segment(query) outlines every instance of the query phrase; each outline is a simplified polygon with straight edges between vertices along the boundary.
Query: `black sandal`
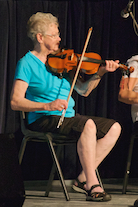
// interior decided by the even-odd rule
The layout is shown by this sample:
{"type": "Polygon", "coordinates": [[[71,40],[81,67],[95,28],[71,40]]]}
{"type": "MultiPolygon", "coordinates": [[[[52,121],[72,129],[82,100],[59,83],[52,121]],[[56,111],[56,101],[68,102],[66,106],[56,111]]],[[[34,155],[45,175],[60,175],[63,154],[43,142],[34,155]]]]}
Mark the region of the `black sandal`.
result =
{"type": "Polygon", "coordinates": [[[76,181],[78,185],[76,186],[77,185],[73,184],[72,188],[77,192],[85,194],[87,193],[85,187],[84,189],[84,184],[85,186],[86,182],[80,182],[77,178],[76,181]]]}
{"type": "Polygon", "coordinates": [[[91,192],[93,189],[100,186],[101,187],[98,183],[97,185],[93,185],[90,190],[87,191],[86,200],[87,201],[95,201],[99,202],[110,201],[111,200],[111,196],[104,191],[102,192],[91,192]]]}

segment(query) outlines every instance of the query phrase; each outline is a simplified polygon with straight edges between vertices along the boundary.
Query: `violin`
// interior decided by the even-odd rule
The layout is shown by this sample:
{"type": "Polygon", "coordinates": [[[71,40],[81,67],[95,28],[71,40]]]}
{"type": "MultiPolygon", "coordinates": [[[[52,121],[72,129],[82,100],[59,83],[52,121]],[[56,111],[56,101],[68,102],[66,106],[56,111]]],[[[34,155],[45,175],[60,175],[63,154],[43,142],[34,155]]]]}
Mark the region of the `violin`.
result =
{"type": "MultiPolygon", "coordinates": [[[[60,51],[55,54],[49,54],[47,61],[47,64],[50,69],[52,72],[61,74],[63,73],[67,73],[71,70],[77,67],[81,57],[81,54],[76,54],[73,49],[60,49],[60,51]]],[[[105,65],[105,61],[101,59],[101,57],[99,54],[91,52],[87,53],[85,53],[83,58],[81,66],[80,71],[90,75],[90,74],[94,74],[98,71],[100,64],[105,65]]],[[[123,69],[121,70],[126,71],[127,74],[132,73],[134,70],[133,66],[128,68],[126,65],[122,64],[119,64],[119,69],[123,69]]]]}
{"type": "MultiPolygon", "coordinates": [[[[74,53],[74,50],[66,50],[64,49],[60,51],[56,54],[50,54],[47,60],[47,64],[49,67],[53,72],[62,74],[64,72],[68,72],[73,69],[75,68],[76,69],[75,74],[71,87],[67,100],[67,102],[69,102],[75,83],[76,82],[79,71],[81,70],[85,71],[85,73],[89,74],[93,74],[97,72],[99,68],[100,64],[105,64],[105,60],[104,62],[99,55],[95,53],[85,53],[92,31],[93,28],[91,27],[88,32],[87,36],[82,53],[82,55],[74,53]]],[[[66,111],[64,108],[63,111],[58,123],[57,128],[58,128],[62,125],[66,111]]],[[[118,66],[123,69],[128,71],[128,67],[121,64],[118,66]]],[[[134,68],[130,67],[129,70],[129,72],[133,72],[134,70],[134,68]]]]}

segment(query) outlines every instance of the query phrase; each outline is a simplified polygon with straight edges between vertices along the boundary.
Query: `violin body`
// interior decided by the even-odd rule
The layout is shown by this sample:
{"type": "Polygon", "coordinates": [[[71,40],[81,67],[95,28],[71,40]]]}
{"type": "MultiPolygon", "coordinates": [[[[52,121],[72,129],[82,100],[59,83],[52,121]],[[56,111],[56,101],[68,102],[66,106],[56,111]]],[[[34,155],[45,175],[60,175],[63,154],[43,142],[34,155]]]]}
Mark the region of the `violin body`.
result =
{"type": "MultiPolygon", "coordinates": [[[[67,73],[74,68],[76,68],[78,65],[79,61],[81,57],[81,54],[76,54],[73,49],[63,49],[63,50],[56,54],[55,55],[51,54],[48,57],[47,64],[52,71],[56,73],[61,73],[65,72],[67,73]]],[[[80,70],[85,73],[88,74],[93,74],[97,72],[100,64],[105,62],[101,60],[101,56],[99,54],[90,52],[91,53],[85,53],[85,54],[82,61],[81,68],[80,70]]]]}
{"type": "Polygon", "coordinates": [[[56,72],[61,73],[65,72],[64,71],[68,73],[73,67],[77,66],[77,58],[75,55],[73,58],[72,54],[74,54],[74,51],[71,49],[67,50],[63,50],[54,55],[52,54],[49,55],[47,60],[47,64],[52,71],[58,73],[56,72]]]}

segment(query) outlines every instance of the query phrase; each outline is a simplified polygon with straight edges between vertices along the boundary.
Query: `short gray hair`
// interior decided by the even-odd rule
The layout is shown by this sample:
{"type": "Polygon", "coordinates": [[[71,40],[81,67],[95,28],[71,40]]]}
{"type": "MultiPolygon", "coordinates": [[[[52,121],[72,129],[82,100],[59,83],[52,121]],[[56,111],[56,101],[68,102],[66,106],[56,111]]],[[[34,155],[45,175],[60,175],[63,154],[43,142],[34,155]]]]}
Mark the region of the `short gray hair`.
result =
{"type": "Polygon", "coordinates": [[[54,25],[55,23],[58,27],[59,25],[57,17],[54,16],[50,13],[37,12],[37,13],[32,15],[29,19],[27,23],[27,33],[28,37],[30,37],[34,43],[36,40],[36,36],[39,32],[40,33],[43,35],[47,34],[46,33],[46,30],[48,30],[50,24],[54,23],[54,25]]]}

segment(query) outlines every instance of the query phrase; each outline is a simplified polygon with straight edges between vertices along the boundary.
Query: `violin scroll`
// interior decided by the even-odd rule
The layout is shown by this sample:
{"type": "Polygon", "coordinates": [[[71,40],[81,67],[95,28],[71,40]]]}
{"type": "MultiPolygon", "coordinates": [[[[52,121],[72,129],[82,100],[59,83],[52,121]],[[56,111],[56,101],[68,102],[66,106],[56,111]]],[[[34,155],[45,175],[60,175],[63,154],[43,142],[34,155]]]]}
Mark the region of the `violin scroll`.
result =
{"type": "Polygon", "coordinates": [[[134,67],[129,67],[125,65],[121,64],[119,64],[119,67],[122,71],[123,75],[128,75],[129,77],[130,73],[132,73],[134,71],[134,67]]]}

